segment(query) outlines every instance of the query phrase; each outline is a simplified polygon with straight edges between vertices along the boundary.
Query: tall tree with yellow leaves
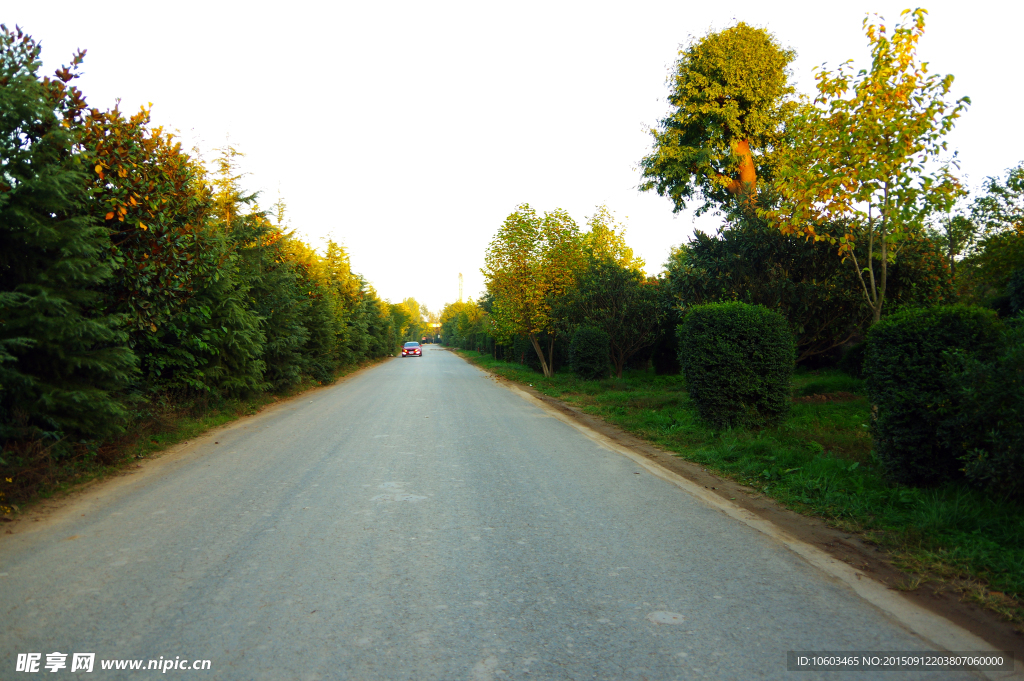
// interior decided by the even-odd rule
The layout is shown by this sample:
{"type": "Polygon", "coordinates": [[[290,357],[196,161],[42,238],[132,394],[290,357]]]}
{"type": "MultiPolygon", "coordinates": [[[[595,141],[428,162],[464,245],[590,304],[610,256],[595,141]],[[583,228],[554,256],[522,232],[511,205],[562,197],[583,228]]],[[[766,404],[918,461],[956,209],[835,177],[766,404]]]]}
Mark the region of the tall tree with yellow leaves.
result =
{"type": "Polygon", "coordinates": [[[585,264],[582,236],[576,223],[564,210],[558,209],[540,216],[529,204],[521,204],[504,222],[487,249],[483,268],[487,289],[494,299],[491,316],[496,337],[508,340],[518,335],[528,337],[539,359],[545,377],[553,376],[554,339],[557,333],[551,303],[564,296],[574,285],[585,264]],[[547,349],[541,346],[541,336],[547,336],[547,349]]]}
{"type": "Polygon", "coordinates": [[[903,11],[903,21],[888,32],[880,16],[863,22],[871,50],[871,68],[855,72],[851,61],[840,65],[834,72],[823,68],[817,74],[817,107],[807,107],[793,120],[794,136],[800,143],[786,150],[787,155],[776,186],[782,196],[779,208],[763,212],[782,232],[832,244],[857,273],[861,290],[876,323],[885,303],[888,269],[906,240],[921,231],[929,215],[949,209],[962,190],[947,161],[939,158],[948,149],[944,138],[970,102],[969,98],[949,99],[953,75],[928,74],[928,65],[917,60],[917,46],[924,33],[926,10],[903,11]],[[855,245],[866,242],[866,253],[859,258],[855,245]]]}

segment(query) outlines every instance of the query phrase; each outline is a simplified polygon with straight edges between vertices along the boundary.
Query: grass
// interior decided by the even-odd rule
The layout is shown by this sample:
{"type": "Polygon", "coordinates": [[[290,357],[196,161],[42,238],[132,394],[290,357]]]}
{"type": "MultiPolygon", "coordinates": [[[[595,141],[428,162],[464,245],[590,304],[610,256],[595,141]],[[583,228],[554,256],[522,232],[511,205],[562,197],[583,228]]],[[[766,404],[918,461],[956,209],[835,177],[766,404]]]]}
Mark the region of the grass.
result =
{"type": "Polygon", "coordinates": [[[863,382],[836,370],[799,372],[794,376],[792,412],[781,426],[756,430],[714,431],[698,421],[681,376],[659,376],[643,371],[626,372],[622,379],[581,380],[569,373],[558,373],[549,379],[521,365],[503,362],[475,352],[458,351],[461,355],[497,374],[564,401],[620,427],[660,447],[743,484],[799,512],[823,518],[832,525],[859,534],[889,550],[897,566],[913,574],[909,581],[896,587],[910,591],[927,582],[959,591],[966,597],[996,611],[1019,626],[1024,620],[1024,505],[1004,502],[960,483],[928,490],[894,485],[884,480],[873,458],[869,408],[863,382]]]}

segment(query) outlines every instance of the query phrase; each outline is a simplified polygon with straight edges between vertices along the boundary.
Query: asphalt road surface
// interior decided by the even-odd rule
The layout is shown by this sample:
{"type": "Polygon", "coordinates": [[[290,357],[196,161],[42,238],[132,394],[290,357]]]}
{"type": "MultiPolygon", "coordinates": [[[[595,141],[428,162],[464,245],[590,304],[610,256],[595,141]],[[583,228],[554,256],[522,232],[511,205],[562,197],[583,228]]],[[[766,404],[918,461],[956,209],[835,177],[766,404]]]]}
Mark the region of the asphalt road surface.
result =
{"type": "MultiPolygon", "coordinates": [[[[133,475],[107,484],[49,520],[0,538],[0,679],[30,678],[15,671],[17,654],[41,653],[40,678],[154,678],[158,671],[101,670],[102,660],[210,660],[209,671],[170,669],[163,678],[416,680],[595,679],[813,679],[830,674],[787,672],[787,651],[926,651],[930,645],[774,540],[650,473],[631,459],[604,448],[452,354],[428,345],[424,358],[395,358],[333,386],[283,403],[199,440],[161,464],[158,473],[133,475]],[[72,653],[95,653],[94,672],[71,672],[72,653]],[[66,667],[52,674],[43,668],[50,652],[67,653],[66,667]]],[[[853,673],[857,678],[980,678],[962,672],[853,673]]]]}

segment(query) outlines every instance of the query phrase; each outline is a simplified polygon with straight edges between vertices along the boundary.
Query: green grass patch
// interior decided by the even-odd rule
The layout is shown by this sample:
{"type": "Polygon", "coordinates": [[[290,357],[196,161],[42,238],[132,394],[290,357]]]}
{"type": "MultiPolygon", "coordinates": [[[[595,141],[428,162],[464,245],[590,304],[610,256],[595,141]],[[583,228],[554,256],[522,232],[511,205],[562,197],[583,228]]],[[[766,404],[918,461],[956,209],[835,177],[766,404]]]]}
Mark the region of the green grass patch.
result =
{"type": "Polygon", "coordinates": [[[787,419],[778,427],[750,430],[713,431],[698,420],[681,376],[658,376],[646,371],[627,371],[622,379],[582,380],[565,371],[548,379],[520,365],[496,361],[488,355],[459,351],[461,355],[495,373],[562,400],[696,463],[775,499],[795,511],[823,518],[834,526],[860,534],[890,550],[899,566],[924,578],[944,581],[1017,623],[1024,623],[1024,505],[1005,502],[960,483],[927,490],[890,484],[884,480],[872,456],[870,409],[861,381],[836,370],[797,373],[793,380],[794,403],[787,419]]]}
{"type": "Polygon", "coordinates": [[[795,376],[794,381],[795,394],[801,396],[807,396],[819,394],[830,394],[845,392],[860,395],[866,395],[864,381],[850,376],[837,370],[822,370],[814,373],[802,373],[795,376]]]}

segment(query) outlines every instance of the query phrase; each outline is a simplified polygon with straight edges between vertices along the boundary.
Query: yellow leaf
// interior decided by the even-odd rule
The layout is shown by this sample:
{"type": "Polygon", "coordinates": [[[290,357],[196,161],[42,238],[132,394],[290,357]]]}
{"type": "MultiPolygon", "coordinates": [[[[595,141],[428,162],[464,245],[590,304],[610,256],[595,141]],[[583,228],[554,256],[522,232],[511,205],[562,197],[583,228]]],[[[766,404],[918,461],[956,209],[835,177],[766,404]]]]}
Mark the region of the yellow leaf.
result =
{"type": "Polygon", "coordinates": [[[102,170],[102,165],[98,164],[97,164],[94,169],[96,173],[102,175],[103,169],[102,170]]]}
{"type": "Polygon", "coordinates": [[[139,225],[139,226],[142,230],[146,230],[148,229],[146,225],[144,225],[140,220],[139,225]]]}
{"type": "Polygon", "coordinates": [[[105,220],[110,220],[114,218],[115,214],[112,210],[111,212],[108,212],[105,216],[105,220]]]}

